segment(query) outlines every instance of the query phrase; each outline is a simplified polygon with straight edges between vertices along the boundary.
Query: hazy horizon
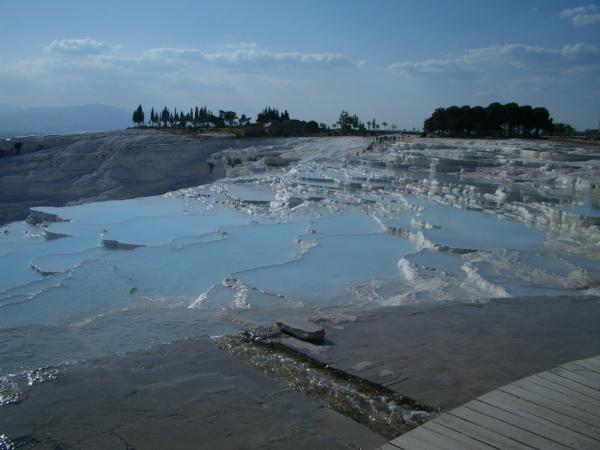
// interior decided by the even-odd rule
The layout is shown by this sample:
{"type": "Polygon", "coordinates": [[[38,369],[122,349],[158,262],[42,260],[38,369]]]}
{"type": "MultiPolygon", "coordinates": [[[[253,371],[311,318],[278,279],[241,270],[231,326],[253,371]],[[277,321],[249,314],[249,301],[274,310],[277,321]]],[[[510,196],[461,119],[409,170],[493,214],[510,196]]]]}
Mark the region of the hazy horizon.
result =
{"type": "Polygon", "coordinates": [[[420,128],[436,106],[486,105],[495,101],[547,107],[555,121],[569,123],[578,129],[597,128],[600,114],[600,6],[558,0],[509,2],[501,4],[381,1],[374,4],[332,1],[289,4],[265,1],[255,5],[235,1],[224,4],[181,2],[168,8],[157,2],[126,4],[109,0],[101,5],[60,2],[49,4],[39,1],[3,5],[0,26],[0,103],[24,108],[100,104],[133,110],[140,103],[148,110],[165,106],[186,110],[197,104],[214,109],[230,109],[254,117],[266,105],[288,109],[293,117],[333,124],[342,109],[355,113],[364,120],[375,118],[403,128],[420,128]]]}

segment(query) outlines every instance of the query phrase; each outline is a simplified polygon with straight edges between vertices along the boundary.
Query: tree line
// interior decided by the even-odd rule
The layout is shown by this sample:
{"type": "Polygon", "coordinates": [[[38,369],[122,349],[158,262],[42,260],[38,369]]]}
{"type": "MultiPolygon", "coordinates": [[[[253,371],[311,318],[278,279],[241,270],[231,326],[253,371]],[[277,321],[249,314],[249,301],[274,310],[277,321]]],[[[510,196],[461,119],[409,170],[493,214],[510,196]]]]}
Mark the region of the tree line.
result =
{"type": "MultiPolygon", "coordinates": [[[[341,130],[348,132],[349,131],[367,132],[376,131],[382,129],[385,131],[389,131],[388,124],[385,120],[380,124],[378,124],[375,118],[369,120],[365,123],[355,114],[351,114],[343,109],[340,114],[338,120],[334,126],[339,126],[341,130]]],[[[399,128],[394,123],[391,127],[391,131],[395,131],[399,128]]]]}
{"type": "MultiPolygon", "coordinates": [[[[243,114],[239,115],[234,111],[220,110],[215,114],[205,106],[190,108],[189,112],[179,111],[175,108],[171,110],[165,106],[162,110],[156,110],[152,106],[148,120],[142,105],[140,105],[133,111],[132,120],[136,126],[143,126],[159,128],[184,129],[210,128],[214,129],[229,128],[236,128],[242,135],[250,137],[271,136],[296,136],[322,134],[353,134],[379,131],[382,125],[386,130],[388,124],[384,121],[379,125],[374,118],[365,123],[360,120],[356,114],[352,115],[346,111],[342,111],[338,120],[330,129],[326,124],[311,120],[305,121],[291,118],[288,111],[268,106],[257,114],[256,121],[252,124],[252,118],[243,114]]],[[[396,124],[391,129],[396,130],[396,124]]]]}
{"type": "Polygon", "coordinates": [[[539,136],[541,132],[552,133],[554,124],[547,109],[543,107],[532,107],[528,105],[521,106],[514,102],[505,104],[494,102],[485,107],[479,106],[451,106],[447,108],[437,108],[433,113],[424,123],[424,131],[429,134],[454,137],[475,136],[522,137],[539,136]]]}
{"type": "Polygon", "coordinates": [[[145,125],[153,127],[166,128],[190,128],[213,127],[222,128],[232,126],[244,126],[250,123],[251,119],[244,114],[239,115],[233,111],[220,110],[215,114],[205,106],[201,107],[190,108],[190,112],[178,111],[176,107],[172,111],[165,106],[162,110],[158,111],[152,107],[148,121],[145,120],[145,113],[141,104],[133,111],[132,120],[136,126],[140,126],[145,125]]]}
{"type": "MultiPolygon", "coordinates": [[[[189,112],[179,111],[175,108],[171,110],[165,106],[162,110],[156,110],[152,107],[149,118],[146,122],[146,116],[141,104],[133,111],[132,120],[136,126],[145,126],[164,128],[213,128],[244,127],[252,125],[252,118],[243,114],[239,115],[235,111],[221,110],[216,114],[205,106],[190,108],[189,112]]],[[[288,111],[281,113],[275,108],[267,107],[257,115],[256,123],[261,124],[276,122],[291,121],[288,111]]]]}

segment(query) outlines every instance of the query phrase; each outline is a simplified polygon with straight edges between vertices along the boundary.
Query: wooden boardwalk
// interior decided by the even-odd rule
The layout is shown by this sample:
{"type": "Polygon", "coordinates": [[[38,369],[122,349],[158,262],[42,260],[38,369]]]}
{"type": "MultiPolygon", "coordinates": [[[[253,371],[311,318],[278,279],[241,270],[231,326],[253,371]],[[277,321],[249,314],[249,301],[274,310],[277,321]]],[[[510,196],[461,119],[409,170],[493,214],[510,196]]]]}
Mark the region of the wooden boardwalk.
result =
{"type": "Polygon", "coordinates": [[[506,450],[527,449],[559,450],[570,449],[600,449],[600,355],[592,358],[574,361],[551,370],[522,379],[495,390],[446,413],[403,435],[383,446],[381,450],[486,450],[499,449],[506,450]]]}

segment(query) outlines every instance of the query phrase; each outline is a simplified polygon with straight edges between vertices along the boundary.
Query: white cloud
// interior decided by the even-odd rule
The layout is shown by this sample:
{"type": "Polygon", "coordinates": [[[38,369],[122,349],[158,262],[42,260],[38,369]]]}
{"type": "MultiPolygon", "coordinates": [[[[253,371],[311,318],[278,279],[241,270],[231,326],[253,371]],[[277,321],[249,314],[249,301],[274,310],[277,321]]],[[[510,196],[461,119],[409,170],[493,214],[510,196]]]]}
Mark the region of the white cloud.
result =
{"type": "Polygon", "coordinates": [[[450,58],[446,59],[432,59],[420,61],[407,61],[394,63],[389,66],[390,70],[395,73],[401,73],[407,75],[411,75],[436,76],[441,75],[445,77],[452,76],[462,77],[476,74],[477,70],[464,63],[461,58],[450,58]]]}
{"type": "Polygon", "coordinates": [[[98,55],[109,51],[113,48],[107,43],[90,39],[63,39],[61,40],[55,40],[50,43],[46,49],[49,53],[63,55],[81,56],[94,55],[98,55]]]}
{"type": "Polygon", "coordinates": [[[83,89],[101,85],[103,90],[109,80],[115,91],[121,89],[128,92],[149,85],[155,85],[159,79],[182,91],[185,85],[190,91],[210,85],[213,92],[216,86],[228,85],[228,89],[237,89],[241,79],[247,80],[254,76],[254,84],[276,80],[279,85],[293,82],[327,78],[331,69],[357,70],[364,67],[364,62],[354,62],[340,54],[327,52],[319,53],[276,52],[259,49],[257,45],[244,43],[227,47],[221,52],[208,52],[199,49],[165,48],[155,48],[135,54],[123,55],[112,51],[121,47],[89,39],[67,39],[53,42],[43,50],[45,54],[34,57],[0,59],[0,76],[8,77],[12,80],[25,80],[33,85],[43,86],[49,83],[57,87],[62,83],[67,83],[72,89],[79,80],[83,89]],[[297,72],[302,69],[302,76],[297,72]]]}
{"type": "Polygon", "coordinates": [[[355,63],[339,53],[309,53],[287,52],[273,52],[260,49],[253,43],[243,43],[238,46],[227,46],[229,50],[222,52],[208,52],[198,49],[164,48],[157,48],[149,50],[144,53],[145,57],[157,59],[212,63],[221,65],[242,66],[253,66],[257,67],[269,65],[282,65],[300,67],[343,67],[360,66],[362,63],[355,63]]]}
{"type": "Polygon", "coordinates": [[[575,25],[580,26],[590,25],[598,23],[600,23],[600,14],[586,14],[582,15],[577,15],[572,18],[572,21],[575,25]]]}
{"type": "Polygon", "coordinates": [[[594,4],[589,4],[591,5],[575,7],[577,8],[566,9],[561,12],[559,16],[565,19],[570,19],[573,24],[579,26],[591,25],[596,23],[600,23],[600,7],[594,4]]]}
{"type": "Polygon", "coordinates": [[[422,75],[463,76],[471,74],[480,74],[493,67],[504,66],[510,66],[525,69],[563,69],[586,66],[597,63],[600,51],[595,47],[580,43],[556,48],[539,47],[522,44],[506,44],[468,50],[461,55],[452,58],[397,62],[388,66],[392,72],[410,75],[422,75]]]}
{"type": "Polygon", "coordinates": [[[187,66],[198,65],[207,65],[244,71],[256,72],[268,67],[325,69],[332,68],[357,68],[364,67],[364,61],[354,62],[342,54],[330,52],[314,53],[286,52],[277,52],[260,49],[255,43],[242,43],[238,45],[228,45],[224,51],[218,52],[210,52],[195,48],[155,48],[147,50],[137,55],[125,56],[107,53],[121,47],[90,39],[65,39],[52,41],[45,51],[52,57],[61,58],[61,64],[79,65],[106,69],[135,70],[142,67],[152,70],[159,70],[163,68],[182,70],[187,66]]]}
{"type": "Polygon", "coordinates": [[[196,48],[156,48],[135,53],[115,52],[118,47],[89,39],[53,41],[42,53],[32,57],[0,58],[0,85],[7,87],[0,94],[0,101],[18,103],[33,104],[41,98],[47,103],[69,102],[74,103],[100,101],[117,105],[147,101],[157,104],[185,104],[190,101],[215,105],[236,105],[241,111],[256,107],[254,103],[291,107],[295,104],[302,105],[308,95],[325,95],[330,86],[339,84],[339,70],[360,72],[361,63],[352,61],[340,53],[320,52],[281,52],[264,50],[253,44],[241,44],[225,47],[220,51],[207,51],[196,48]]]}
{"type": "Polygon", "coordinates": [[[578,15],[588,14],[593,13],[598,11],[598,7],[594,4],[586,6],[582,6],[570,9],[565,9],[560,13],[560,17],[565,18],[569,18],[578,15]]]}
{"type": "Polygon", "coordinates": [[[519,67],[530,67],[534,68],[547,67],[557,67],[568,65],[587,64],[597,60],[599,53],[597,48],[582,43],[578,43],[556,48],[552,48],[532,46],[521,44],[514,44],[498,45],[485,48],[475,49],[469,50],[462,58],[465,63],[470,64],[508,64],[519,67]]]}

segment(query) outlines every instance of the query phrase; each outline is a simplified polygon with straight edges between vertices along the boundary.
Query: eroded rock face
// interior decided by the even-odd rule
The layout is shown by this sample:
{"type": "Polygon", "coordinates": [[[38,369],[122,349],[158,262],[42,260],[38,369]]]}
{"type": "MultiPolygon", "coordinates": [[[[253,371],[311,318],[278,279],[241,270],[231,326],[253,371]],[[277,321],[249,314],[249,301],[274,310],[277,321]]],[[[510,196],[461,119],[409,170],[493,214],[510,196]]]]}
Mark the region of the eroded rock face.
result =
{"type": "Polygon", "coordinates": [[[60,233],[48,231],[49,230],[44,230],[43,235],[45,240],[51,240],[60,239],[69,236],[66,234],[60,233]]]}
{"type": "Polygon", "coordinates": [[[0,224],[25,219],[30,207],[43,205],[53,206],[156,195],[175,190],[210,183],[226,176],[232,177],[281,169],[294,164],[308,154],[318,152],[323,148],[335,148],[352,152],[364,146],[363,138],[247,138],[237,139],[229,135],[182,133],[154,130],[129,129],[113,132],[50,136],[38,136],[23,138],[23,152],[18,156],[4,159],[0,169],[0,224]]]}
{"type": "Polygon", "coordinates": [[[287,207],[291,209],[292,208],[294,208],[304,202],[304,199],[299,197],[295,197],[291,196],[293,197],[288,198],[286,204],[287,207]]]}
{"type": "Polygon", "coordinates": [[[38,210],[34,209],[30,209],[29,216],[27,217],[26,222],[32,225],[37,225],[43,223],[51,223],[60,222],[64,220],[58,216],[58,215],[38,210]]]}
{"type": "MultiPolygon", "coordinates": [[[[220,178],[225,174],[221,165],[211,167],[207,162],[212,154],[232,145],[234,139],[229,137],[195,137],[189,134],[176,134],[146,130],[125,130],[117,132],[23,138],[24,146],[30,150],[18,156],[4,159],[0,169],[0,223],[6,223],[26,217],[30,206],[60,206],[70,203],[129,198],[159,194],[175,189],[208,183],[220,178]]],[[[35,212],[30,218],[30,223],[35,224],[45,221],[52,221],[52,217],[41,217],[35,212]]]]}
{"type": "Polygon", "coordinates": [[[101,246],[110,249],[128,250],[132,250],[139,247],[143,247],[143,245],[137,244],[133,244],[120,242],[116,240],[106,239],[101,239],[101,246]]]}

